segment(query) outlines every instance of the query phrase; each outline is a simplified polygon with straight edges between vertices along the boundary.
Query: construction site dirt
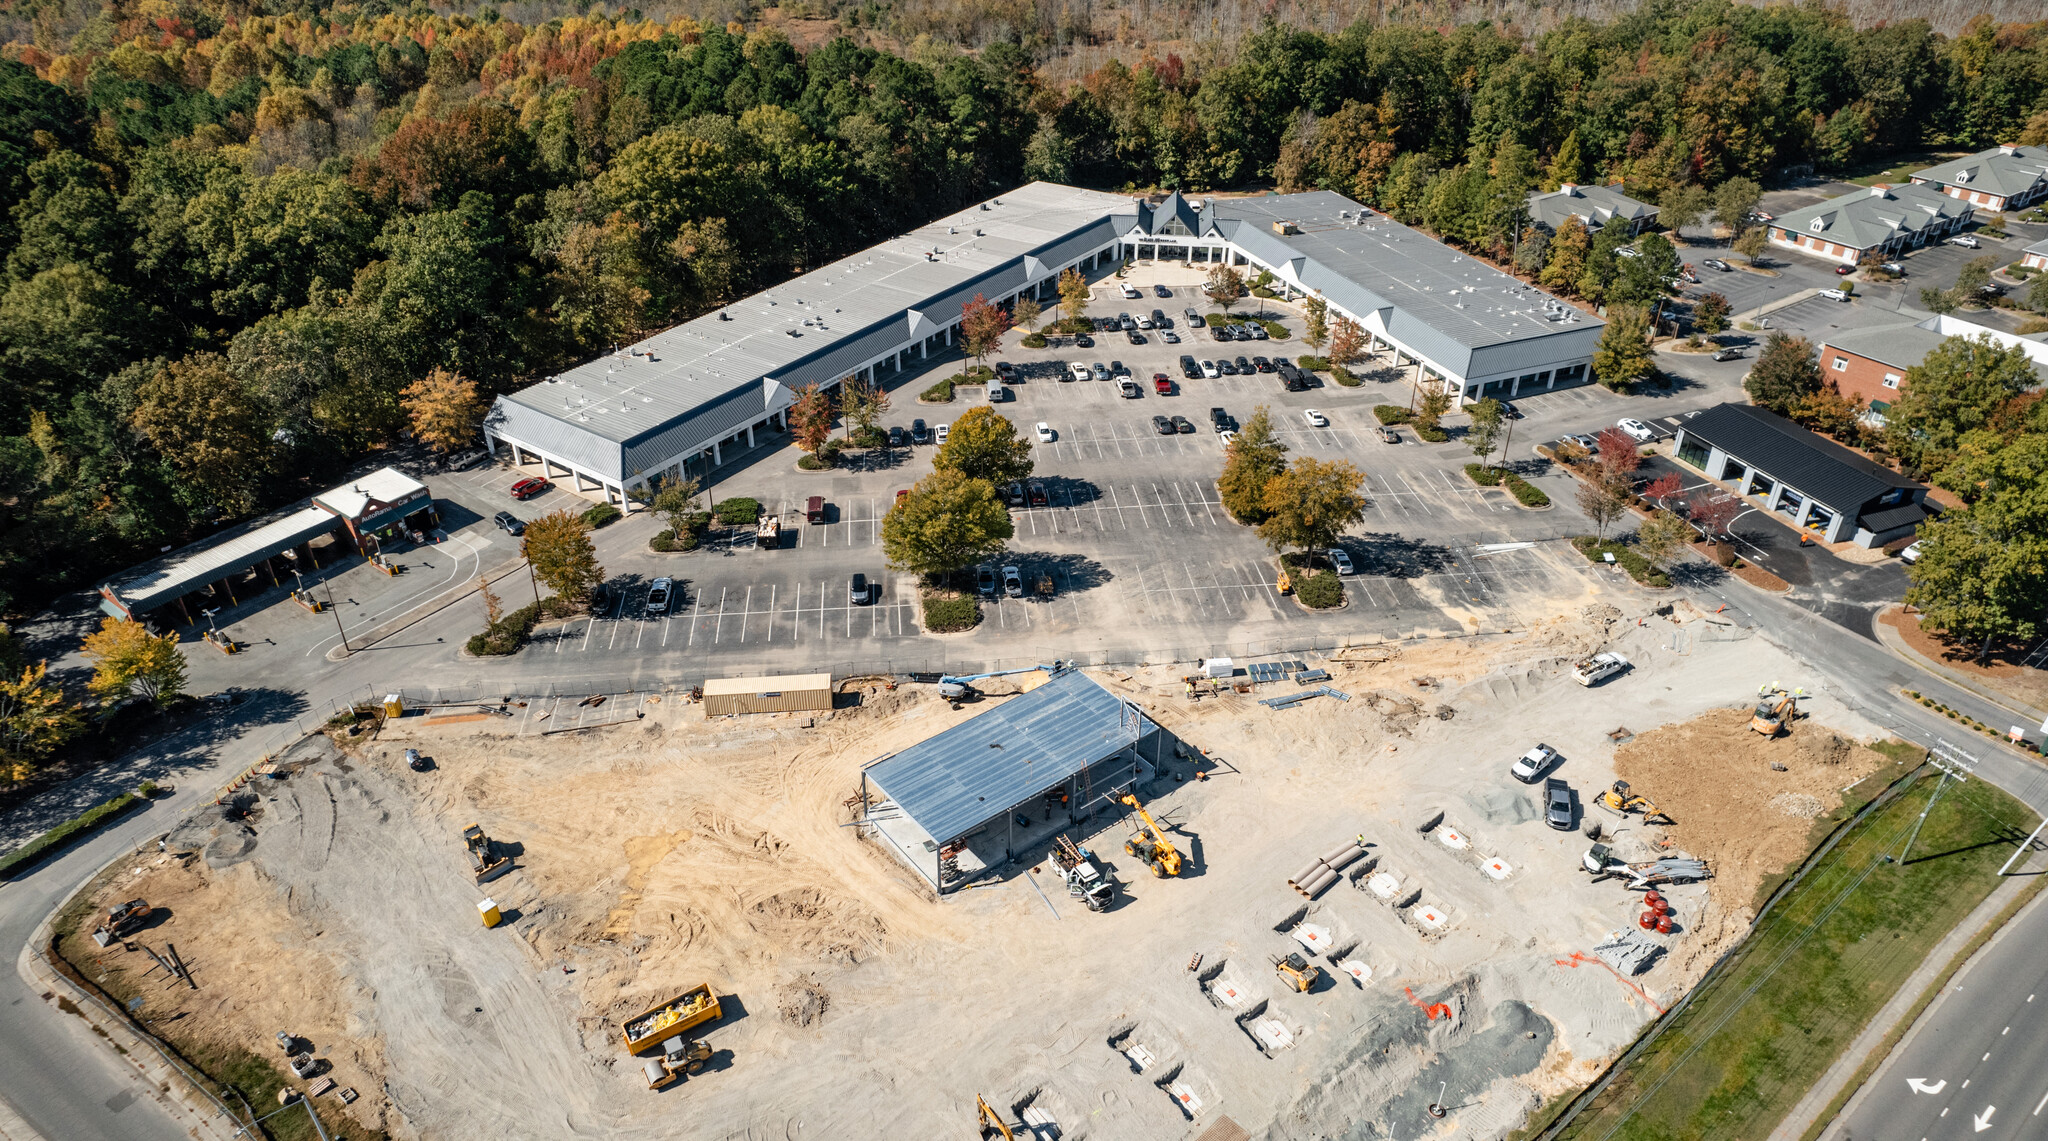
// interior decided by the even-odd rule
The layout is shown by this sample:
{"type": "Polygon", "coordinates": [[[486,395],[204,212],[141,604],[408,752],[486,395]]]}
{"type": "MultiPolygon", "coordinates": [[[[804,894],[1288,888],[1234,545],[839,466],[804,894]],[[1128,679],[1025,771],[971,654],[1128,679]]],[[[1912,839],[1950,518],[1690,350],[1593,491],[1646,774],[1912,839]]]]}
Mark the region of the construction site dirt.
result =
{"type": "MultiPolygon", "coordinates": [[[[1256,703],[1293,683],[1188,700],[1182,664],[1093,673],[1187,745],[1188,760],[1167,749],[1143,799],[1188,861],[1180,877],[1155,878],[1121,850],[1130,819],[1104,812],[1076,835],[1122,884],[1105,913],[1068,898],[1045,851],[942,897],[854,821],[861,766],[999,704],[1032,676],[955,710],[926,685],[863,679],[833,713],[707,719],[687,700],[618,695],[610,726],[550,735],[531,709],[514,718],[410,715],[250,786],[245,818],[204,817],[96,886],[97,908],[142,896],[168,913],[140,942],[175,941],[200,986],[151,989],[151,1017],[271,1056],[281,1029],[307,1039],[360,1100],[332,1110],[397,1137],[961,1137],[973,1128],[976,1094],[1036,1137],[1189,1138],[1228,1116],[1257,1138],[1502,1137],[1544,1100],[1584,1083],[1744,931],[1759,881],[1802,856],[1818,816],[1889,759],[1855,744],[1879,733],[1823,691],[1812,668],[1757,638],[1711,637],[1701,614],[1631,611],[1597,603],[1515,634],[1388,645],[1312,659],[1352,701],[1321,697],[1276,711],[1256,703]],[[1702,856],[1717,878],[1662,888],[1676,923],[1643,974],[1622,976],[1590,953],[1644,911],[1641,892],[1581,870],[1595,820],[1617,852],[1702,856]],[[620,1039],[622,1022],[708,981],[723,1015],[691,1031],[714,1051],[702,1072],[653,1092],[620,1039]],[[1509,763],[1539,741],[1555,748],[1581,813],[1570,832],[1546,827],[1536,784],[1510,777],[1509,763]],[[1789,735],[1768,741],[1746,728],[1759,683],[1778,680],[1811,690],[1789,735]],[[1361,835],[1367,852],[1311,901],[1287,883],[1303,865],[1361,835]],[[461,835],[474,822],[513,860],[510,872],[479,886],[461,835]],[[1593,799],[1620,777],[1676,824],[1605,815],[1593,799]],[[1623,652],[1632,668],[1591,690],[1571,680],[1572,662],[1601,648],[1623,652]],[[1321,970],[1315,986],[1297,993],[1272,964],[1292,951],[1321,970]],[[496,928],[478,920],[485,895],[503,916],[496,928]],[[431,758],[429,772],[408,770],[406,748],[431,758]]],[[[145,955],[67,943],[121,982],[152,966],[145,955]]]]}

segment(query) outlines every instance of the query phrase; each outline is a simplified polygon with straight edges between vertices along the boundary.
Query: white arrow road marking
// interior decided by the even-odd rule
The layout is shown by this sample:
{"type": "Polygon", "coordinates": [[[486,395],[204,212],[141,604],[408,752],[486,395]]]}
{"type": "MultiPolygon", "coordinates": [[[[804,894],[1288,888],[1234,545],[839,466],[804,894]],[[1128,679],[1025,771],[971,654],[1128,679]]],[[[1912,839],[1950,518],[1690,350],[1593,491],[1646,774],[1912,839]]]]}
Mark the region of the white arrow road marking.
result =
{"type": "Polygon", "coordinates": [[[1907,1078],[1909,1086],[1915,1094],[1939,1094],[1946,1086],[1946,1079],[1930,1083],[1918,1078],[1907,1078]]]}
{"type": "Polygon", "coordinates": [[[1973,1116],[1974,1132],[1981,1132],[1991,1128],[1990,1118],[1995,1111],[1995,1106],[1988,1106],[1982,1114],[1973,1116]]]}

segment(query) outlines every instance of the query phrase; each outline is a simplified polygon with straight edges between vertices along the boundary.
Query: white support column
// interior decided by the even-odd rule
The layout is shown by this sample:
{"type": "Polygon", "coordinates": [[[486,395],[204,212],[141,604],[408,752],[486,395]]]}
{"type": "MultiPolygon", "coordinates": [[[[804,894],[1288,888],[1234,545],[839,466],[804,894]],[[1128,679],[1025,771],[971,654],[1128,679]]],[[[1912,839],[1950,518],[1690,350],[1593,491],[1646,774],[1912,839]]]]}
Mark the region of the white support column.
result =
{"type": "Polygon", "coordinates": [[[714,465],[722,465],[722,449],[720,443],[714,443],[712,447],[714,465]]]}
{"type": "Polygon", "coordinates": [[[752,449],[755,445],[754,425],[750,424],[746,429],[747,443],[749,449],[752,449]]]}

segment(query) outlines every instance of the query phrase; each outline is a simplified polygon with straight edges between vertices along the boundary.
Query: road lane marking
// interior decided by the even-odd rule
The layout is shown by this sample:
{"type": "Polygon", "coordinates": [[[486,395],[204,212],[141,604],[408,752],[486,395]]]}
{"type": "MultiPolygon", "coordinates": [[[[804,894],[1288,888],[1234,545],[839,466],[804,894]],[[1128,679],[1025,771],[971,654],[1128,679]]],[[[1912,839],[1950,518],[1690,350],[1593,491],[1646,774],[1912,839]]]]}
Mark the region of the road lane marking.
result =
{"type": "Polygon", "coordinates": [[[765,641],[772,642],[773,636],[777,587],[771,583],[771,599],[767,610],[768,624],[768,631],[765,641]]]}
{"type": "Polygon", "coordinates": [[[693,604],[691,625],[686,646],[694,646],[694,636],[701,610],[702,592],[698,591],[698,596],[693,604]]]}
{"type": "Polygon", "coordinates": [[[1995,1111],[1995,1106],[1988,1105],[1981,1115],[1973,1115],[1973,1132],[1981,1132],[1991,1128],[1991,1118],[1995,1111]]]}
{"type": "Polygon", "coordinates": [[[2048,1107],[2048,1094],[2044,1094],[2041,1102],[2037,1103],[2036,1109],[2033,1111],[2033,1115],[2040,1115],[2044,1107],[2048,1107]]]}
{"type": "Polygon", "coordinates": [[[1939,1094],[1946,1086],[1946,1079],[1930,1083],[1918,1078],[1907,1078],[1908,1086],[1916,1094],[1939,1094]]]}

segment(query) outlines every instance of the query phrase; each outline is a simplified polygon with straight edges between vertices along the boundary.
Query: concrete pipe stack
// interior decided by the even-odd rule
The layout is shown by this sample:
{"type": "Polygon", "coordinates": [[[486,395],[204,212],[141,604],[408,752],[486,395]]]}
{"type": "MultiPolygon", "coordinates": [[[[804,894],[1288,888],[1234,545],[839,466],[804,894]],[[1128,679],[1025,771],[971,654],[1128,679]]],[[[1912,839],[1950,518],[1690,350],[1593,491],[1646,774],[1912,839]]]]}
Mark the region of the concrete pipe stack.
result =
{"type": "Polygon", "coordinates": [[[1325,855],[1316,859],[1287,881],[1289,886],[1306,898],[1313,899],[1340,879],[1344,869],[1365,856],[1364,849],[1355,841],[1346,841],[1325,855]]]}

